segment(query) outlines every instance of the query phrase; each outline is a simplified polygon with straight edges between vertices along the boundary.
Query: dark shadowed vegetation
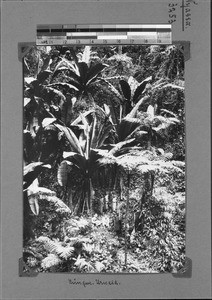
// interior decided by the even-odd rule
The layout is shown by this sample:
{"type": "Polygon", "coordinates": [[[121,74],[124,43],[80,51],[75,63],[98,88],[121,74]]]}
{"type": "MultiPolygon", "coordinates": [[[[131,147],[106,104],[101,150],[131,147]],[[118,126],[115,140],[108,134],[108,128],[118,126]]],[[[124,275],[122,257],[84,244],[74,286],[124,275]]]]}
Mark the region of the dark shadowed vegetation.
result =
{"type": "Polygon", "coordinates": [[[65,47],[61,46],[35,47],[24,57],[23,148],[24,169],[23,174],[23,259],[27,266],[36,272],[77,272],[81,273],[104,272],[118,273],[123,272],[149,273],[176,272],[183,268],[185,256],[185,108],[184,85],[184,63],[183,50],[180,45],[162,46],[149,46],[65,47]]]}

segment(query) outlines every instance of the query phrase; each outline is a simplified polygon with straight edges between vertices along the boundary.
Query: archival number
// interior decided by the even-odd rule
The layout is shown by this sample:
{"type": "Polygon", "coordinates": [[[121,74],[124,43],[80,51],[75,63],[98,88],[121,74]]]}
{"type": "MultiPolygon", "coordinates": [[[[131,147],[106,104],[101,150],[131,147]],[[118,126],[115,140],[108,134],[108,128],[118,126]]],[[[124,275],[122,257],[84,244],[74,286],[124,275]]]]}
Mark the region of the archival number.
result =
{"type": "Polygon", "coordinates": [[[169,20],[167,21],[171,24],[175,22],[176,22],[177,17],[176,10],[178,4],[176,3],[169,3],[168,6],[169,7],[168,11],[169,15],[168,13],[169,20]]]}

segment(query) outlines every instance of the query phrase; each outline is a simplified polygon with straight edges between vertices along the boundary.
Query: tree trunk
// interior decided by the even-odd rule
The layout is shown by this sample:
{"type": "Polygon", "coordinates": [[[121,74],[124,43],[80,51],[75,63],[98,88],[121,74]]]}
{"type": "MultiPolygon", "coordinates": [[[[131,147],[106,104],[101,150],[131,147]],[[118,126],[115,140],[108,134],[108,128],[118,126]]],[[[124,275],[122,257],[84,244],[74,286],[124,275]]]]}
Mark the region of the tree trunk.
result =
{"type": "Polygon", "coordinates": [[[128,169],[127,180],[127,199],[126,208],[125,223],[125,266],[127,270],[127,227],[128,219],[127,221],[128,217],[129,201],[129,197],[130,181],[130,174],[128,169]]]}
{"type": "Polygon", "coordinates": [[[72,212],[73,212],[73,193],[71,189],[69,189],[68,196],[68,205],[72,212]]]}

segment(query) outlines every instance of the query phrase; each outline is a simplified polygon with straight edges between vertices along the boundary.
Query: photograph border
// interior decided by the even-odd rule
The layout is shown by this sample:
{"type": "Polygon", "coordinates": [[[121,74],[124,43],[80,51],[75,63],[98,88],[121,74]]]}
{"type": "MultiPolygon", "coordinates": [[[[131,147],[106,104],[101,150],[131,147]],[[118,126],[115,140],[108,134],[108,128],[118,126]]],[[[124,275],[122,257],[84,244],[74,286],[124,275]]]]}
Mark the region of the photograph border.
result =
{"type": "MultiPolygon", "coordinates": [[[[2,299],[45,299],[98,299],[105,298],[114,299],[129,298],[133,299],[158,298],[211,298],[211,197],[210,190],[211,186],[210,159],[210,60],[210,1],[185,1],[191,10],[190,23],[187,28],[183,19],[184,27],[182,31],[182,18],[181,1],[166,0],[142,1],[73,1],[60,2],[54,1],[2,1],[2,17],[1,36],[2,42],[1,107],[1,253],[2,299]],[[74,277],[81,282],[88,282],[96,278],[94,275],[40,274],[35,278],[21,278],[18,274],[18,262],[22,252],[22,190],[22,116],[22,67],[18,57],[18,44],[24,42],[34,42],[36,35],[36,24],[61,24],[99,23],[123,23],[129,23],[164,23],[173,21],[173,40],[190,41],[190,59],[186,63],[185,70],[186,96],[188,100],[186,106],[187,186],[186,231],[186,256],[192,260],[192,276],[187,278],[175,278],[169,274],[143,274],[109,275],[114,284],[101,286],[77,285],[70,284],[70,279],[74,277]],[[176,4],[176,19],[169,12],[170,4],[176,4]]],[[[105,274],[97,277],[104,281],[105,274]]]]}

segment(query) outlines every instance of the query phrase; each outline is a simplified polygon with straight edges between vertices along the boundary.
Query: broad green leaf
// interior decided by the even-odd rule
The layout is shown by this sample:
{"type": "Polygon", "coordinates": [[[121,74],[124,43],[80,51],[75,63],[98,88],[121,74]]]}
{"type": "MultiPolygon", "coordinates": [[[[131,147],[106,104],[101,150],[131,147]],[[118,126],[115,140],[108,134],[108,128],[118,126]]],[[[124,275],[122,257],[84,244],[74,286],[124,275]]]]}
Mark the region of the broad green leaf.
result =
{"type": "Polygon", "coordinates": [[[31,101],[31,98],[28,98],[24,97],[24,107],[28,105],[27,104],[31,101]]]}
{"type": "Polygon", "coordinates": [[[51,78],[51,81],[53,81],[53,80],[59,73],[70,70],[67,66],[63,66],[60,61],[59,63],[55,68],[55,69],[51,78]]]}
{"type": "Polygon", "coordinates": [[[149,105],[147,109],[147,113],[150,120],[153,120],[154,118],[154,106],[150,105],[149,105]]]}
{"type": "Polygon", "coordinates": [[[111,113],[109,106],[104,103],[104,109],[107,116],[109,116],[111,113]]]}
{"type": "Polygon", "coordinates": [[[31,84],[33,81],[37,81],[38,80],[34,77],[25,77],[24,80],[27,84],[31,84]]]}
{"type": "MultiPolygon", "coordinates": [[[[83,132],[81,132],[81,134],[79,136],[79,141],[81,148],[83,152],[84,153],[85,153],[86,147],[86,138],[84,130],[85,131],[84,125],[82,125],[83,127],[83,132]]],[[[79,128],[79,125],[78,126],[79,128]]]]}
{"type": "Polygon", "coordinates": [[[77,67],[76,64],[74,64],[68,60],[63,57],[59,57],[61,58],[61,60],[55,68],[54,72],[55,70],[55,72],[60,68],[65,67],[70,70],[72,70],[78,75],[80,75],[77,67]]]}
{"type": "Polygon", "coordinates": [[[89,46],[85,46],[85,47],[81,56],[81,62],[84,62],[88,65],[90,61],[91,51],[91,47],[89,46]]]}
{"type": "Polygon", "coordinates": [[[72,106],[73,108],[75,104],[77,100],[77,98],[76,97],[72,97],[71,100],[72,106]]]}
{"type": "Polygon", "coordinates": [[[107,85],[110,91],[116,95],[116,97],[121,101],[119,102],[123,102],[123,98],[122,96],[116,88],[108,81],[102,78],[101,77],[101,81],[105,82],[107,85]]]}
{"type": "Polygon", "coordinates": [[[139,100],[128,115],[126,116],[131,117],[135,117],[136,114],[139,108],[142,104],[146,103],[150,100],[150,96],[145,96],[139,100]]]}
{"type": "Polygon", "coordinates": [[[176,123],[180,123],[180,120],[176,118],[172,117],[170,117],[169,116],[168,121],[174,123],[175,124],[176,123]]]}
{"type": "Polygon", "coordinates": [[[162,109],[159,111],[170,114],[171,115],[176,118],[177,118],[177,115],[174,113],[166,109],[162,109]]]}
{"type": "Polygon", "coordinates": [[[39,213],[39,209],[38,200],[36,196],[37,195],[35,195],[29,196],[29,200],[28,198],[29,202],[30,208],[34,215],[38,215],[39,213]]]}
{"type": "Polygon", "coordinates": [[[34,162],[32,163],[31,163],[24,167],[24,176],[30,172],[34,171],[34,169],[38,166],[44,165],[43,164],[43,162],[34,162]]]}
{"type": "Polygon", "coordinates": [[[118,126],[117,129],[117,133],[120,141],[126,140],[131,133],[140,125],[140,121],[138,119],[134,118],[124,117],[121,122],[118,126]]]}
{"type": "Polygon", "coordinates": [[[90,148],[97,148],[97,137],[98,139],[97,135],[98,133],[96,132],[101,130],[97,130],[100,128],[97,129],[98,125],[97,126],[97,121],[96,114],[94,118],[94,119],[91,125],[91,131],[90,144],[90,148]]]}
{"type": "Polygon", "coordinates": [[[41,71],[37,76],[37,80],[41,83],[43,83],[50,75],[51,74],[53,73],[49,70],[44,70],[46,71],[41,71]]]}
{"type": "Polygon", "coordinates": [[[26,75],[29,75],[30,73],[29,66],[28,66],[26,58],[24,58],[23,61],[24,65],[23,63],[24,70],[24,74],[26,75]]]}
{"type": "Polygon", "coordinates": [[[137,103],[139,98],[142,94],[146,86],[147,82],[146,81],[142,83],[137,87],[133,96],[133,99],[132,100],[135,105],[137,103]]]}
{"type": "MultiPolygon", "coordinates": [[[[82,121],[81,116],[78,117],[70,124],[74,126],[75,125],[76,125],[82,121]]],[[[86,117],[91,114],[94,113],[94,110],[89,110],[89,111],[82,113],[84,117],[86,117]]]]}
{"type": "Polygon", "coordinates": [[[88,69],[88,65],[84,62],[80,62],[79,64],[78,62],[78,66],[80,77],[79,75],[79,80],[83,87],[84,86],[85,86],[87,82],[88,69]]]}
{"type": "Polygon", "coordinates": [[[57,88],[57,86],[60,87],[66,87],[70,89],[73,89],[77,91],[79,90],[75,85],[67,83],[63,83],[59,82],[61,83],[56,83],[50,84],[45,87],[50,88],[48,87],[52,88],[51,87],[55,88],[53,87],[57,88]]]}
{"type": "Polygon", "coordinates": [[[64,151],[63,154],[63,158],[65,159],[71,156],[73,156],[77,154],[74,152],[68,152],[64,151]]]}
{"type": "Polygon", "coordinates": [[[61,98],[62,101],[65,101],[66,99],[63,93],[57,89],[52,87],[46,86],[47,90],[48,90],[52,92],[61,98]]]}
{"type": "Polygon", "coordinates": [[[89,131],[90,127],[85,117],[81,112],[80,115],[82,122],[84,126],[84,130],[86,137],[89,133],[89,131]]]}
{"type": "Polygon", "coordinates": [[[97,63],[99,64],[95,64],[93,67],[92,65],[88,71],[87,80],[88,85],[93,78],[94,78],[102,71],[107,67],[109,66],[105,64],[97,63]]]}
{"type": "Polygon", "coordinates": [[[46,70],[49,66],[51,60],[51,56],[49,55],[45,60],[44,58],[43,64],[41,70],[41,72],[46,71],[46,70]]]}
{"type": "Polygon", "coordinates": [[[42,127],[44,127],[44,128],[56,121],[56,118],[45,118],[42,122],[42,127]]]}
{"type": "Polygon", "coordinates": [[[111,133],[112,127],[110,125],[108,126],[101,131],[101,134],[99,134],[98,138],[97,142],[98,140],[98,142],[97,146],[100,147],[104,144],[105,140],[108,138],[110,131],[111,133]]]}
{"type": "Polygon", "coordinates": [[[133,97],[135,91],[139,85],[138,81],[132,76],[131,75],[128,79],[128,83],[130,87],[131,91],[131,97],[133,97]]]}
{"type": "Polygon", "coordinates": [[[133,138],[125,141],[123,141],[118,143],[114,145],[114,147],[109,151],[109,155],[114,155],[124,146],[130,143],[136,139],[133,138]]]}
{"type": "Polygon", "coordinates": [[[79,143],[79,141],[73,131],[69,128],[68,127],[57,124],[54,125],[61,131],[64,132],[65,135],[70,144],[70,145],[73,149],[74,151],[75,149],[76,153],[78,153],[82,155],[83,155],[83,153],[79,143]]]}
{"type": "Polygon", "coordinates": [[[131,97],[131,90],[129,85],[128,82],[127,82],[124,80],[120,80],[120,83],[119,81],[121,88],[122,92],[125,98],[129,101],[130,101],[131,97]]]}

